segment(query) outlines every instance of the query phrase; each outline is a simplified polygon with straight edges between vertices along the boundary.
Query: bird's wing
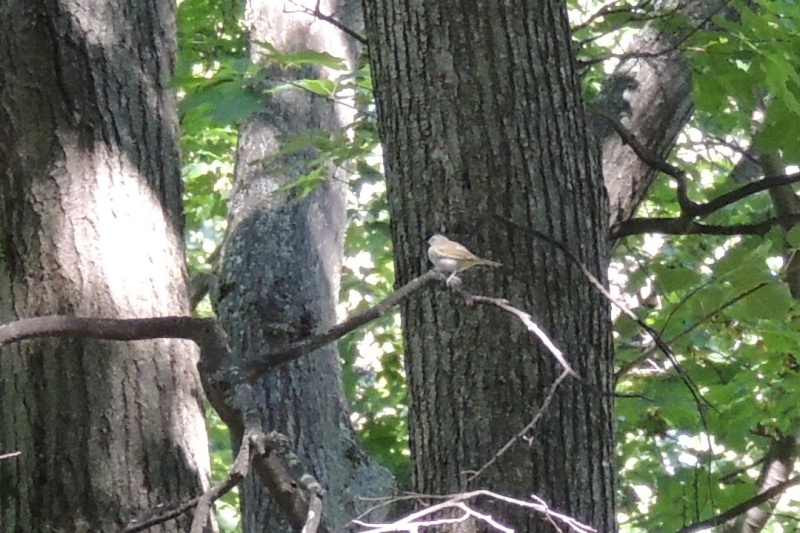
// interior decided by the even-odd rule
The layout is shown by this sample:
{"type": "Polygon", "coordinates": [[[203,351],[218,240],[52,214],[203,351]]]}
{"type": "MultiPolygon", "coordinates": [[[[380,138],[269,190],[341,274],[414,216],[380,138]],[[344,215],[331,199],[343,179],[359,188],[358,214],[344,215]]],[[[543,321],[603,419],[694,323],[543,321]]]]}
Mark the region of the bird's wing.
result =
{"type": "Polygon", "coordinates": [[[479,260],[479,258],[465,247],[458,243],[452,243],[453,245],[448,251],[448,255],[455,259],[462,260],[479,260]]]}

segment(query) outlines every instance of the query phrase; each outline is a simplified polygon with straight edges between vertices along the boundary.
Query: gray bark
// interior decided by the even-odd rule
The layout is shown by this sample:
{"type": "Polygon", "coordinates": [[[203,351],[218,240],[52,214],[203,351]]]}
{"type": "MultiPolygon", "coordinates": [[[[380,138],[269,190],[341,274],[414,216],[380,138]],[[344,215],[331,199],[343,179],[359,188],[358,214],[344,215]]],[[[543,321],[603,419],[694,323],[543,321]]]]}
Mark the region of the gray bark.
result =
{"type": "MultiPolygon", "coordinates": [[[[10,2],[0,5],[0,252],[0,321],[52,314],[112,317],[143,317],[184,314],[188,311],[184,267],[176,108],[170,85],[175,53],[173,3],[105,2],[88,11],[80,2],[10,2]]],[[[0,452],[22,452],[0,466],[0,523],[5,531],[114,531],[144,511],[195,497],[207,483],[209,464],[195,350],[188,342],[168,340],[126,343],[74,340],[40,340],[4,348],[0,358],[0,452]]],[[[166,524],[158,530],[175,531],[188,527],[184,520],[166,524]]]]}
{"type": "MultiPolygon", "coordinates": [[[[609,78],[596,104],[606,112],[616,116],[655,158],[665,159],[673,148],[678,135],[692,115],[694,107],[691,100],[691,74],[681,46],[692,30],[665,28],[663,24],[653,23],[642,29],[624,53],[621,61],[609,78]]],[[[632,217],[643,200],[658,172],[639,159],[601,117],[594,117],[594,132],[601,144],[603,171],[610,201],[611,226],[632,217]]],[[[686,17],[696,27],[719,9],[720,3],[701,0],[670,0],[656,4],[663,11],[674,9],[686,17]]]]}
{"type": "MultiPolygon", "coordinates": [[[[536,240],[527,229],[531,227],[562,242],[601,279],[605,279],[608,210],[598,158],[591,146],[575,74],[566,11],[561,2],[486,2],[368,0],[364,7],[385,157],[398,282],[403,284],[428,268],[423,241],[434,232],[444,232],[486,258],[503,262],[505,269],[464,273],[466,289],[474,293],[505,298],[525,310],[535,312],[539,322],[564,349],[574,369],[591,385],[584,387],[573,381],[562,386],[529,441],[519,440],[476,480],[466,483],[468,473],[482,467],[513,436],[530,422],[560,370],[552,356],[510,317],[495,310],[465,308],[442,290],[419,294],[402,306],[410,398],[410,426],[413,490],[436,494],[482,488],[521,498],[536,494],[556,509],[591,524],[600,531],[615,532],[612,408],[607,392],[611,390],[612,355],[607,304],[566,258],[545,242],[536,240]]],[[[551,531],[553,526],[526,510],[480,501],[474,505],[518,531],[551,531]]]]}
{"type": "MultiPolygon", "coordinates": [[[[297,189],[278,191],[308,170],[307,153],[270,159],[280,152],[283,134],[295,134],[321,128],[336,134],[351,118],[349,109],[298,90],[276,93],[268,102],[268,112],[253,117],[241,127],[234,190],[231,197],[228,235],[223,253],[216,307],[221,324],[228,331],[234,355],[243,360],[257,359],[266,351],[335,324],[345,225],[345,186],[331,170],[326,181],[302,198],[297,189]]],[[[265,430],[276,430],[288,436],[296,453],[306,461],[306,468],[328,489],[322,519],[329,529],[340,527],[370,505],[357,499],[361,496],[386,496],[392,492],[392,477],[363,451],[350,423],[342,391],[339,355],[333,344],[295,362],[275,368],[257,383],[265,430]]],[[[285,53],[310,47],[353,60],[349,42],[329,25],[299,13],[287,13],[279,2],[251,1],[246,8],[252,42],[267,41],[285,53]]],[[[242,494],[244,531],[290,531],[257,477],[251,475],[244,481],[242,494]]],[[[302,74],[273,69],[275,86],[302,74]]],[[[322,1],[322,12],[348,13],[347,6],[333,6],[322,1]]],[[[254,43],[254,60],[264,60],[254,43]]]]}

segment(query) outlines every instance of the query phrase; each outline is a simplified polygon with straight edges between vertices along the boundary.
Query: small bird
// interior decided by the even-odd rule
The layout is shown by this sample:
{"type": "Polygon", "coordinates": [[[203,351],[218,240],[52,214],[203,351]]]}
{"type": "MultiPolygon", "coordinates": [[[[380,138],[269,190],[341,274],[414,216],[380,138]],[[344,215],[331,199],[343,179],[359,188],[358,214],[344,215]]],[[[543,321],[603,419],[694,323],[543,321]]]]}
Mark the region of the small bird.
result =
{"type": "Polygon", "coordinates": [[[478,266],[482,265],[494,267],[502,266],[501,263],[480,258],[475,255],[465,247],[459,243],[451,240],[440,234],[434,234],[429,240],[428,257],[438,271],[451,272],[451,274],[447,279],[448,285],[457,273],[464,271],[474,266],[478,266]]]}

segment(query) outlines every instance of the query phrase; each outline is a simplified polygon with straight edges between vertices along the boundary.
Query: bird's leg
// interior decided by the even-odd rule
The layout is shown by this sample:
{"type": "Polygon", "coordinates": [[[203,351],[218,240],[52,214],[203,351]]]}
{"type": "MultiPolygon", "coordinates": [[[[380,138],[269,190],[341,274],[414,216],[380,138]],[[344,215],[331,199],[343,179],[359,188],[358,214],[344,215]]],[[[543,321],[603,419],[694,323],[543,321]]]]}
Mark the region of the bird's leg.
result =
{"type": "Polygon", "coordinates": [[[447,279],[446,282],[446,286],[450,287],[451,286],[451,282],[455,279],[460,279],[456,277],[458,270],[454,270],[447,279]]]}

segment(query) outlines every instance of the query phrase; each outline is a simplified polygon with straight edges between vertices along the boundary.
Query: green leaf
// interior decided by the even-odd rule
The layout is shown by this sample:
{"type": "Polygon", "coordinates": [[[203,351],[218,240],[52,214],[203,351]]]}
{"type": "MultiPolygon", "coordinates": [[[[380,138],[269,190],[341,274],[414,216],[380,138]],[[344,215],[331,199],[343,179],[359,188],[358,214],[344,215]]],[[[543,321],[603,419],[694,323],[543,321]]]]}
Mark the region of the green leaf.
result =
{"type": "Polygon", "coordinates": [[[301,79],[285,84],[280,85],[268,91],[274,93],[296,88],[300,88],[322,96],[331,97],[335,97],[337,85],[331,80],[322,78],[320,79],[301,79]]]}
{"type": "Polygon", "coordinates": [[[753,319],[773,319],[778,320],[786,317],[787,313],[794,303],[794,300],[785,283],[773,282],[749,295],[742,300],[736,303],[732,312],[741,312],[742,315],[753,319]]]}
{"type": "Polygon", "coordinates": [[[261,41],[253,41],[268,50],[267,57],[272,61],[286,67],[295,67],[305,65],[312,65],[325,67],[337,70],[345,70],[346,66],[343,60],[326,52],[319,52],[314,50],[306,49],[294,52],[281,52],[270,43],[261,41]]]}
{"type": "Polygon", "coordinates": [[[309,194],[315,187],[325,179],[326,167],[318,167],[304,174],[295,180],[277,189],[276,192],[285,192],[295,190],[298,192],[298,199],[303,198],[309,194]]]}
{"type": "Polygon", "coordinates": [[[714,269],[714,276],[720,281],[724,280],[730,282],[739,290],[746,290],[772,278],[766,263],[771,247],[769,242],[761,242],[754,246],[751,241],[746,241],[735,246],[728,251],[723,258],[718,261],[714,269]]]}
{"type": "Polygon", "coordinates": [[[787,232],[786,236],[786,240],[789,245],[795,250],[800,249],[800,224],[796,224],[787,232]]]}
{"type": "Polygon", "coordinates": [[[179,105],[179,109],[183,115],[194,113],[202,113],[219,125],[235,124],[257,112],[265,110],[262,96],[238,81],[220,83],[200,89],[182,100],[179,105]]]}
{"type": "Polygon", "coordinates": [[[653,271],[657,274],[656,280],[662,291],[666,293],[685,290],[697,285],[702,281],[702,277],[696,270],[680,266],[657,264],[653,266],[653,271]]]}

